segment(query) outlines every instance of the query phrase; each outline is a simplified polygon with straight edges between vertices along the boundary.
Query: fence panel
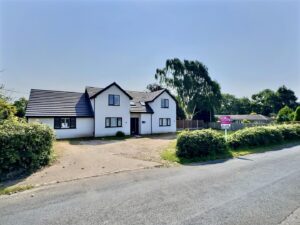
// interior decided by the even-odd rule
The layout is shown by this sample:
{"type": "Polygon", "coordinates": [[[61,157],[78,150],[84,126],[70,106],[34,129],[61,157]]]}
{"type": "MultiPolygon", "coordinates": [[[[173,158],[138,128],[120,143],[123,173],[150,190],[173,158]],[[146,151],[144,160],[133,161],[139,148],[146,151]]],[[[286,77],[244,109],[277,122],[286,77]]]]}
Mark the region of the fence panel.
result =
{"type": "Polygon", "coordinates": [[[205,123],[201,120],[177,120],[177,130],[190,129],[194,129],[194,130],[198,129],[202,129],[205,128],[205,123]]]}

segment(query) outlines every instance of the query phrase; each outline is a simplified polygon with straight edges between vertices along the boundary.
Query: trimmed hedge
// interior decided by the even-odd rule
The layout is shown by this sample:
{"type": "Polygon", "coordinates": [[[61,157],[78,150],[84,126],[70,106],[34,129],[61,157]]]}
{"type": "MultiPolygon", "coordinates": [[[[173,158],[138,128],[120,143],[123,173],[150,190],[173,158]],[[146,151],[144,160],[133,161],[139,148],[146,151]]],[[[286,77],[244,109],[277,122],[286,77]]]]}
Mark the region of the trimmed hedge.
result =
{"type": "Polygon", "coordinates": [[[227,150],[226,144],[223,135],[222,135],[216,131],[209,129],[204,130],[190,131],[185,131],[180,134],[177,139],[177,150],[176,152],[177,156],[186,158],[203,157],[211,156],[213,157],[219,154],[225,153],[227,150]]]}
{"type": "Polygon", "coordinates": [[[0,177],[7,174],[11,172],[18,171],[29,172],[37,169],[49,163],[51,156],[52,146],[54,138],[54,134],[52,129],[45,125],[32,123],[22,123],[15,121],[7,121],[0,126],[0,177]]]}
{"type": "Polygon", "coordinates": [[[229,136],[228,141],[228,145],[234,149],[242,147],[251,147],[260,146],[264,145],[281,143],[288,140],[300,140],[300,124],[290,124],[288,125],[267,126],[253,127],[245,128],[241,130],[237,131],[229,136]]]}

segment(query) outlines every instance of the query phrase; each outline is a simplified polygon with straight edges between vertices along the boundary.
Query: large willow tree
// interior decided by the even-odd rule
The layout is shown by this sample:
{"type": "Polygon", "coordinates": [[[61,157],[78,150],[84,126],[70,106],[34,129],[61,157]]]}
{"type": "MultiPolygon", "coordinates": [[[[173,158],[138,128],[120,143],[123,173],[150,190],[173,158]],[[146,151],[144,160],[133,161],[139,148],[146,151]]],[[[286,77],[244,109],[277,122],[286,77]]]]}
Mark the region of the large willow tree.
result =
{"type": "Polygon", "coordinates": [[[155,78],[163,85],[175,91],[180,104],[188,118],[191,119],[195,117],[199,113],[202,111],[210,111],[210,120],[212,120],[214,110],[220,106],[221,94],[220,87],[218,83],[210,78],[207,67],[199,61],[192,61],[186,60],[182,61],[177,58],[172,59],[167,60],[164,68],[156,70],[155,78]]]}

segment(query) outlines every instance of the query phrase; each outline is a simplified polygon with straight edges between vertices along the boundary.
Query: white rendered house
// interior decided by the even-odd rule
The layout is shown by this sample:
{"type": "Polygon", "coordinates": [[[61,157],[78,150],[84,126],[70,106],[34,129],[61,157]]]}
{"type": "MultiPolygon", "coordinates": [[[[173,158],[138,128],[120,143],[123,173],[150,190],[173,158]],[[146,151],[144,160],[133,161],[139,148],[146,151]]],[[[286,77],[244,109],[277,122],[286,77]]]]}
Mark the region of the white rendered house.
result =
{"type": "Polygon", "coordinates": [[[105,88],[87,87],[84,93],[31,89],[30,96],[26,111],[26,117],[29,123],[36,121],[48,125],[55,130],[56,135],[58,139],[66,138],[91,137],[114,136],[117,131],[121,131],[128,135],[164,133],[176,131],[176,99],[165,89],[153,92],[126,91],[114,82],[105,88]]]}

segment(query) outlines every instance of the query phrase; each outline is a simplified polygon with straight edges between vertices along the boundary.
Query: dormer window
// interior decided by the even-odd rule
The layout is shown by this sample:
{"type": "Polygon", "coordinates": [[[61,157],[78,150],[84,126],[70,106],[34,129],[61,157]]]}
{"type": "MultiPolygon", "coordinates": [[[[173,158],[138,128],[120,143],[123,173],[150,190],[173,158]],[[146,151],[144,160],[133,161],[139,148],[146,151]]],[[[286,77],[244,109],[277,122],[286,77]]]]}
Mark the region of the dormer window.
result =
{"type": "Polygon", "coordinates": [[[114,95],[110,94],[108,97],[108,105],[111,106],[120,106],[120,95],[114,95]]]}
{"type": "Polygon", "coordinates": [[[169,99],[161,99],[161,108],[169,108],[169,99]]]}
{"type": "Polygon", "coordinates": [[[130,102],[130,106],[136,106],[135,102],[131,101],[130,102]]]}

